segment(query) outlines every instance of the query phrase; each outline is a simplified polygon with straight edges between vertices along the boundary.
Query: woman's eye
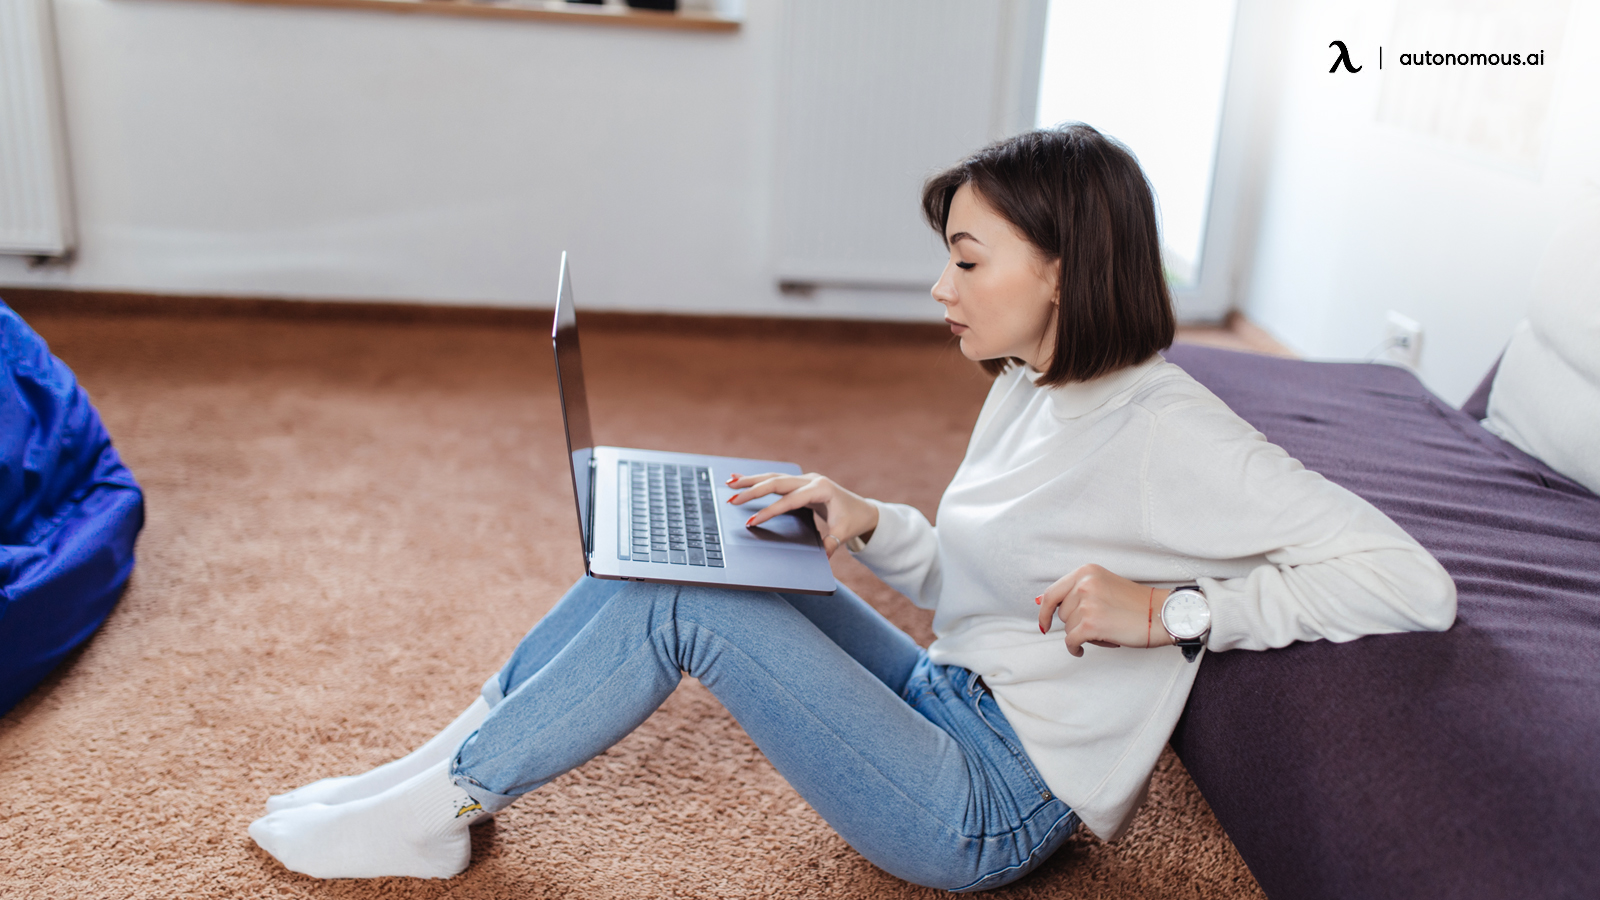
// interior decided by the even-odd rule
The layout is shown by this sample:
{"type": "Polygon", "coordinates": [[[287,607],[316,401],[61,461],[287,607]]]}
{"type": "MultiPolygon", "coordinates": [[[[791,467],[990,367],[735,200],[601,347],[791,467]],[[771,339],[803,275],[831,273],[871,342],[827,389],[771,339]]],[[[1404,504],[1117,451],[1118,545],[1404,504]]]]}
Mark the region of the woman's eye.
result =
{"type": "Polygon", "coordinates": [[[960,262],[956,262],[957,267],[966,270],[970,270],[975,267],[976,263],[970,262],[960,262]]]}

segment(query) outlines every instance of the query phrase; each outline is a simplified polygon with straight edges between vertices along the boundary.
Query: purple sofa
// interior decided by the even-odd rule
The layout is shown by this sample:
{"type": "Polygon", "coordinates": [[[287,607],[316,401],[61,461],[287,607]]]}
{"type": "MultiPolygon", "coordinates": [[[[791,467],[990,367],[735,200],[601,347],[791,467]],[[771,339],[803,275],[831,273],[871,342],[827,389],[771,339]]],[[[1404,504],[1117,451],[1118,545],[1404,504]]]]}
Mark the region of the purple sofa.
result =
{"type": "Polygon", "coordinates": [[[1317,642],[1272,651],[1207,654],[1172,745],[1270,898],[1600,898],[1600,498],[1487,432],[1478,423],[1488,384],[1460,411],[1438,400],[1406,370],[1380,365],[1311,363],[1179,345],[1166,354],[1304,465],[1372,502],[1429,549],[1454,578],[1459,591],[1458,621],[1448,632],[1375,636],[1344,644],[1317,642]]]}

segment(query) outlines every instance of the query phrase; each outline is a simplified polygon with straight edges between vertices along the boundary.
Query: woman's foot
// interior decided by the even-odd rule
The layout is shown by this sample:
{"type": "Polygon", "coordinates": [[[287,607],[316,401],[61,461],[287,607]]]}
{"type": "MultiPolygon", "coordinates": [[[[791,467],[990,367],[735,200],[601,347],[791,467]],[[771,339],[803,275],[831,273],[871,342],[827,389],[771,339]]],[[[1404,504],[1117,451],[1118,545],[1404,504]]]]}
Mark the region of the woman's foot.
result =
{"type": "Polygon", "coordinates": [[[249,835],[264,849],[288,869],[317,878],[366,878],[386,876],[449,878],[466,869],[471,857],[470,822],[484,815],[483,807],[450,780],[448,759],[381,793],[334,806],[316,804],[277,811],[250,824],[249,835]]]}
{"type": "Polygon", "coordinates": [[[337,805],[380,794],[437,764],[453,757],[463,741],[481,726],[490,709],[488,703],[480,696],[445,729],[411,754],[359,775],[323,779],[286,793],[272,796],[265,802],[268,813],[314,804],[337,805]]]}

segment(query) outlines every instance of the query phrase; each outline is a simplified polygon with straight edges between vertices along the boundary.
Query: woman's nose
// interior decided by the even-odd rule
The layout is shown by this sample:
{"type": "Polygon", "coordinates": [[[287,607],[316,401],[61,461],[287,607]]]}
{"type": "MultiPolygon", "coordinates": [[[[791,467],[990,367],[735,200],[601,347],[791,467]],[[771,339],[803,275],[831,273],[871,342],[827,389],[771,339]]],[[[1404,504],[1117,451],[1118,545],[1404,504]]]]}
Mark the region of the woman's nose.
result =
{"type": "Polygon", "coordinates": [[[956,298],[950,273],[951,266],[947,263],[940,277],[931,290],[931,294],[934,299],[942,304],[947,304],[954,302],[956,298]]]}

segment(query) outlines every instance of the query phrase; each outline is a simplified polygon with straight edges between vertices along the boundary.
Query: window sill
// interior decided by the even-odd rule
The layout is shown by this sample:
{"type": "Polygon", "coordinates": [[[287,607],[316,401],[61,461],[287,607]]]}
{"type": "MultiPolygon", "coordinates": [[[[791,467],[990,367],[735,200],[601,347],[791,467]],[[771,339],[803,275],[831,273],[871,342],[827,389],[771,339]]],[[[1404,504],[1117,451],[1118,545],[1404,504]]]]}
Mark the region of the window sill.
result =
{"type": "Polygon", "coordinates": [[[261,5],[369,10],[396,13],[416,13],[475,18],[536,20],[579,24],[713,32],[733,32],[740,30],[741,20],[710,13],[685,11],[666,12],[618,7],[566,3],[561,0],[411,0],[221,0],[227,2],[261,5]]]}

